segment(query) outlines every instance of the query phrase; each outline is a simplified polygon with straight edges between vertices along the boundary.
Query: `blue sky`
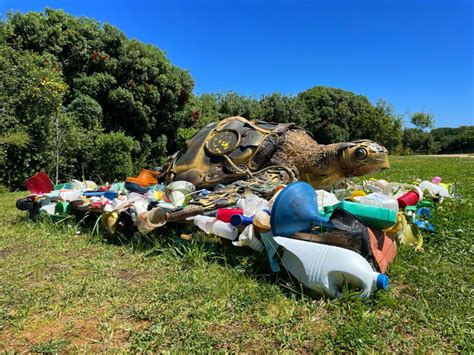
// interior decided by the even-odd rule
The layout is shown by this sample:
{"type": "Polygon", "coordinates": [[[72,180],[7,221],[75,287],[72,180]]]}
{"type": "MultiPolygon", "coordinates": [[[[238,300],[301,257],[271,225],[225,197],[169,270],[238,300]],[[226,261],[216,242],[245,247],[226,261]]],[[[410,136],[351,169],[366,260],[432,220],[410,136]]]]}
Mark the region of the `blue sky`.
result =
{"type": "Polygon", "coordinates": [[[241,94],[258,96],[275,92],[294,94],[316,85],[337,87],[367,96],[373,102],[380,98],[390,103],[398,114],[423,110],[434,115],[436,126],[474,125],[473,66],[473,2],[469,0],[384,0],[268,1],[262,0],[204,1],[82,0],[34,0],[28,1],[0,0],[0,15],[4,17],[8,10],[27,11],[42,11],[45,7],[60,8],[74,15],[86,16],[117,26],[130,37],[154,44],[166,51],[171,61],[182,68],[188,69],[195,80],[195,94],[234,91],[241,94]]]}

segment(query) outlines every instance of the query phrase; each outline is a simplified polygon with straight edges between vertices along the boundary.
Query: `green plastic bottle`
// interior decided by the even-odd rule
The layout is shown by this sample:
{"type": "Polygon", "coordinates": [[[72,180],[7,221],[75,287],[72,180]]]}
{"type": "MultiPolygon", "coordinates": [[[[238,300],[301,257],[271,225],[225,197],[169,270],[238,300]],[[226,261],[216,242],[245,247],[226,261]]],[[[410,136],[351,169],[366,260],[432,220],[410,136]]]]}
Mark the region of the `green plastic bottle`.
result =
{"type": "Polygon", "coordinates": [[[358,219],[369,226],[382,230],[388,228],[396,223],[397,217],[397,212],[391,209],[373,206],[360,203],[356,203],[347,201],[341,201],[336,206],[345,210],[353,215],[358,219]]]}

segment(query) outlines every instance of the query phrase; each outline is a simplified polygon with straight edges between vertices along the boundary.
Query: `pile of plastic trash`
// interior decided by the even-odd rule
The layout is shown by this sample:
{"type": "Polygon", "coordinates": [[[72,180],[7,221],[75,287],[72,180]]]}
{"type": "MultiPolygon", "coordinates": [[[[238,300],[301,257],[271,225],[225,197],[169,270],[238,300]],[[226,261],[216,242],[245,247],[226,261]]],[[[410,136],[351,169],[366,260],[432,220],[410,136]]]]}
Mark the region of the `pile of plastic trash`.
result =
{"type": "Polygon", "coordinates": [[[450,196],[450,185],[441,183],[441,178],[436,177],[431,181],[418,181],[410,184],[371,179],[359,184],[332,191],[316,190],[310,185],[300,181],[272,187],[270,198],[264,198],[255,190],[219,185],[212,191],[198,190],[188,181],[176,181],[167,185],[158,183],[159,172],[143,169],[138,177],[130,177],[123,182],[98,186],[95,182],[74,180],[55,186],[45,172],[40,172],[26,181],[25,185],[31,194],[16,201],[17,208],[27,211],[31,217],[46,215],[53,220],[63,219],[73,215],[78,221],[86,215],[99,216],[110,234],[147,234],[167,223],[192,223],[206,234],[229,240],[237,247],[248,247],[258,252],[266,252],[272,270],[278,272],[282,267],[308,288],[330,297],[341,297],[346,287],[360,291],[359,297],[368,297],[376,291],[387,288],[389,280],[385,272],[396,256],[397,244],[408,244],[420,251],[423,241],[420,230],[435,234],[435,228],[430,221],[437,203],[450,196]],[[235,198],[225,199],[231,187],[235,198]],[[202,199],[210,199],[211,204],[201,204],[202,199]]]}

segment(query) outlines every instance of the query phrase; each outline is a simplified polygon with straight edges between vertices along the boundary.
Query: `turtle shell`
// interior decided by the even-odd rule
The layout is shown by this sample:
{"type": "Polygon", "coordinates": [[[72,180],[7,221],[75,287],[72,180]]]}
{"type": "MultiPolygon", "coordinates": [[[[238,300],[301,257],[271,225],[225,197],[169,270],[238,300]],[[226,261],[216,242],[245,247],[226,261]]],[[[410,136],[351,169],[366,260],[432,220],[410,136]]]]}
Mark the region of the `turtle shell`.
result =
{"type": "Polygon", "coordinates": [[[191,182],[198,187],[212,187],[219,183],[227,183],[243,177],[249,171],[255,171],[264,166],[276,148],[279,137],[293,125],[292,123],[280,124],[261,121],[251,121],[239,116],[233,116],[220,121],[211,123],[201,129],[187,142],[185,147],[172,156],[165,167],[162,176],[167,182],[182,180],[191,182]]]}

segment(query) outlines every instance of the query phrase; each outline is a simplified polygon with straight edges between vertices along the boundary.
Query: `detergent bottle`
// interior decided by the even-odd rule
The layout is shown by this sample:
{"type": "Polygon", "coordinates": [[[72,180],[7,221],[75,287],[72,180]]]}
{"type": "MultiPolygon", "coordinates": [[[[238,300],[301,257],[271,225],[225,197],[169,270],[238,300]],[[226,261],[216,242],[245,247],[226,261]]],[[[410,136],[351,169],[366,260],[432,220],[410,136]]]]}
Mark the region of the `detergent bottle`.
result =
{"type": "Polygon", "coordinates": [[[389,278],[385,275],[374,271],[368,262],[360,255],[356,252],[338,247],[289,238],[281,237],[274,237],[274,241],[284,249],[281,258],[281,265],[302,283],[310,289],[318,293],[332,297],[343,297],[343,286],[346,284],[353,288],[360,289],[359,297],[364,298],[368,297],[377,290],[384,289],[388,287],[389,278]]]}

